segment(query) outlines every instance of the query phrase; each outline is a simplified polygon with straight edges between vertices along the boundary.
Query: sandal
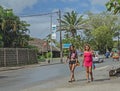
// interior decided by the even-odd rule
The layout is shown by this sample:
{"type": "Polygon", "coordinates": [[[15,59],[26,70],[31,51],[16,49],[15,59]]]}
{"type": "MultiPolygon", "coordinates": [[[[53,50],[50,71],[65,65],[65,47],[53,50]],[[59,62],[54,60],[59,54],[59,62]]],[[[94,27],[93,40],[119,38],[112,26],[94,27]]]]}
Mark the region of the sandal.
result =
{"type": "Polygon", "coordinates": [[[91,82],[93,82],[93,78],[91,78],[91,82]]]}
{"type": "Polygon", "coordinates": [[[68,81],[68,82],[72,83],[72,80],[68,81]]]}
{"type": "Polygon", "coordinates": [[[71,80],[74,82],[75,82],[75,79],[71,80]]]}
{"type": "Polygon", "coordinates": [[[87,79],[87,83],[90,83],[90,81],[91,80],[87,79]]]}
{"type": "Polygon", "coordinates": [[[89,79],[87,82],[88,83],[90,83],[89,79]]]}

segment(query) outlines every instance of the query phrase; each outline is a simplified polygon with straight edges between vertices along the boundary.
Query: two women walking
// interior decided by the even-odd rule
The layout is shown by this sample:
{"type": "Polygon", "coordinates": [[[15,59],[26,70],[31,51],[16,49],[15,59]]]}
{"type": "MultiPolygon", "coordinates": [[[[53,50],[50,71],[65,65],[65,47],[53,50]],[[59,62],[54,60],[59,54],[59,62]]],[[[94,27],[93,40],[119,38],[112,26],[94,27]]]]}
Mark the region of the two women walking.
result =
{"type": "MultiPolygon", "coordinates": [[[[82,65],[83,66],[84,66],[86,70],[86,74],[87,82],[93,81],[93,77],[92,68],[93,63],[92,59],[93,53],[91,50],[90,46],[88,44],[84,46],[83,60],[82,65]]],[[[70,75],[70,81],[68,82],[74,82],[75,81],[74,70],[75,70],[78,59],[77,51],[76,50],[74,46],[72,44],[69,48],[69,54],[67,58],[68,61],[69,59],[69,63],[70,75]]]]}

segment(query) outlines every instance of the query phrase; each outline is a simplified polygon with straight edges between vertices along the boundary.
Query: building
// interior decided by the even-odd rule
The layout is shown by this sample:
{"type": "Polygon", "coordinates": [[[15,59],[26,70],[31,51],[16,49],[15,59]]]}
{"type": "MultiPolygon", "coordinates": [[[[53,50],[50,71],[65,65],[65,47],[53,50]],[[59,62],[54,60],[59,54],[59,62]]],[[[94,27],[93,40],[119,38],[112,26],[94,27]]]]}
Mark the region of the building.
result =
{"type": "Polygon", "coordinates": [[[30,45],[34,46],[38,48],[38,53],[41,54],[41,55],[46,53],[52,51],[53,57],[60,57],[60,49],[54,46],[50,46],[48,42],[48,41],[43,40],[41,39],[33,38],[30,42],[29,40],[29,45],[30,45]]]}

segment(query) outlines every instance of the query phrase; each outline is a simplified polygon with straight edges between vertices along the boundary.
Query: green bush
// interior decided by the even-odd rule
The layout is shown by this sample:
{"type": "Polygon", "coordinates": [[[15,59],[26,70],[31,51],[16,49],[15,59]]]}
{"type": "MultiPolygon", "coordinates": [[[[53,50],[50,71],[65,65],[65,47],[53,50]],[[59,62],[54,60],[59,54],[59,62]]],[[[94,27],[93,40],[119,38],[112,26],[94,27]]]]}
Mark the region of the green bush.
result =
{"type": "Polygon", "coordinates": [[[44,61],[46,60],[44,56],[38,55],[38,61],[42,62],[46,62],[44,61]]]}
{"type": "Polygon", "coordinates": [[[46,58],[50,59],[52,55],[52,53],[51,52],[47,52],[46,54],[46,58]]]}

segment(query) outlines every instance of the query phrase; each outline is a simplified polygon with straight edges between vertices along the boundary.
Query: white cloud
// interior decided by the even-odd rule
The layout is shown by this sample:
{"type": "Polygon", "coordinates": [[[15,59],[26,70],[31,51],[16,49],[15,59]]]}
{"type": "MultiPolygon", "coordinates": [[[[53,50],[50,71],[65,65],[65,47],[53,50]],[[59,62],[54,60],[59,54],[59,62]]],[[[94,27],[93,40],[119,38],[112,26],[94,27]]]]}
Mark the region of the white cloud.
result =
{"type": "Polygon", "coordinates": [[[93,4],[91,5],[103,5],[101,6],[105,5],[106,2],[110,0],[91,0],[89,1],[93,4]]]}
{"type": "Polygon", "coordinates": [[[82,3],[81,1],[80,6],[83,7],[88,7],[90,5],[87,3],[82,3]]]}
{"type": "Polygon", "coordinates": [[[95,13],[99,13],[103,11],[104,10],[95,6],[100,6],[104,8],[105,8],[105,4],[110,0],[88,0],[91,2],[91,6],[92,6],[90,9],[91,11],[95,13]]]}
{"type": "MultiPolygon", "coordinates": [[[[61,11],[66,12],[77,11],[73,8],[65,7],[67,8],[65,8],[61,11]]],[[[56,8],[55,10],[54,8],[52,12],[56,12],[60,10],[56,8]]]]}
{"type": "Polygon", "coordinates": [[[32,26],[29,27],[30,31],[30,35],[33,37],[41,38],[45,38],[50,32],[50,17],[46,16],[41,16],[43,17],[24,17],[20,19],[23,20],[27,21],[27,23],[28,23],[32,26]]]}
{"type": "Polygon", "coordinates": [[[91,6],[91,11],[94,13],[100,13],[101,11],[97,9],[97,8],[93,6],[92,8],[91,6]]]}
{"type": "Polygon", "coordinates": [[[13,9],[16,14],[18,14],[22,12],[25,8],[29,7],[30,8],[37,3],[38,0],[0,0],[0,5],[4,7],[11,8],[13,9]]]}
{"type": "Polygon", "coordinates": [[[56,8],[57,9],[53,9],[52,12],[58,12],[60,10],[56,8]]]}
{"type": "MultiPolygon", "coordinates": [[[[30,31],[30,35],[33,37],[40,38],[42,39],[47,37],[46,36],[50,34],[51,32],[50,28],[51,30],[51,22],[50,15],[47,16],[46,14],[45,16],[31,17],[23,17],[20,19],[28,22],[26,23],[28,23],[32,26],[29,27],[30,31]]],[[[57,19],[56,15],[53,15],[52,20],[52,24],[59,24],[55,21],[57,21],[57,19]]],[[[59,40],[58,38],[57,40],[59,40]]]]}
{"type": "Polygon", "coordinates": [[[60,1],[67,2],[75,2],[80,0],[62,0],[60,1]]]}
{"type": "MultiPolygon", "coordinates": [[[[41,17],[27,17],[21,18],[31,24],[30,29],[31,32],[30,33],[31,36],[41,38],[41,37],[43,38],[47,36],[50,32],[50,16],[45,16],[41,17]]],[[[51,1],[49,0],[0,0],[0,5],[1,5],[6,8],[12,8],[16,14],[18,14],[22,13],[24,9],[28,8],[32,8],[34,5],[38,3],[38,1],[41,2],[49,2],[51,1]]],[[[103,5],[105,6],[105,3],[109,0],[88,0],[91,2],[92,6],[91,8],[90,6],[91,11],[98,12],[100,11],[96,9],[95,6],[96,5],[100,5],[104,6],[103,5]]],[[[66,12],[77,11],[75,8],[65,7],[67,8],[62,7],[65,8],[62,11],[66,12]]],[[[77,2],[81,0],[59,0],[60,1],[65,3],[72,2],[70,3],[75,2],[77,3],[77,2]]],[[[90,4],[80,2],[80,4],[82,7],[86,7],[90,4]]],[[[58,16],[52,16],[54,17],[53,22],[56,21],[57,21],[58,16]]],[[[58,10],[57,8],[52,11],[55,12],[59,10],[59,8],[58,10]]],[[[52,1],[53,1],[57,2],[58,0],[50,0],[52,1]]]]}
{"type": "Polygon", "coordinates": [[[67,8],[69,7],[65,8],[64,7],[64,12],[70,12],[74,10],[75,12],[75,9],[71,8],[67,8]]]}
{"type": "Polygon", "coordinates": [[[75,2],[80,0],[54,0],[52,1],[57,1],[68,2],[75,2]]]}

